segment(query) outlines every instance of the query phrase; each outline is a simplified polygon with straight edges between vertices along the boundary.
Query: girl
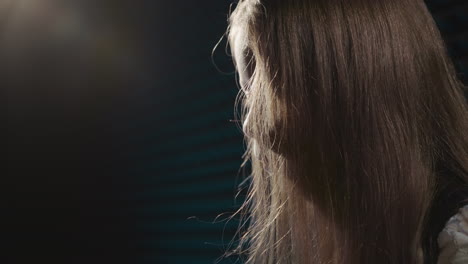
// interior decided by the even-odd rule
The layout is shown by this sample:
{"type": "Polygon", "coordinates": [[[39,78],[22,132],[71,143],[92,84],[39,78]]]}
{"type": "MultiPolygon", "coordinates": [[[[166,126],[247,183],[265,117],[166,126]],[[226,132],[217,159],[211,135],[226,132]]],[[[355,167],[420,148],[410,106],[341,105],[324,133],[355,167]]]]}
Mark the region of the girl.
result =
{"type": "Polygon", "coordinates": [[[237,248],[227,254],[237,253],[245,257],[245,263],[344,263],[349,264],[382,263],[468,263],[468,155],[468,105],[463,93],[466,88],[457,77],[439,32],[423,0],[240,0],[229,18],[228,37],[241,88],[242,121],[247,143],[245,161],[251,161],[252,168],[248,196],[243,207],[243,232],[237,248]]]}

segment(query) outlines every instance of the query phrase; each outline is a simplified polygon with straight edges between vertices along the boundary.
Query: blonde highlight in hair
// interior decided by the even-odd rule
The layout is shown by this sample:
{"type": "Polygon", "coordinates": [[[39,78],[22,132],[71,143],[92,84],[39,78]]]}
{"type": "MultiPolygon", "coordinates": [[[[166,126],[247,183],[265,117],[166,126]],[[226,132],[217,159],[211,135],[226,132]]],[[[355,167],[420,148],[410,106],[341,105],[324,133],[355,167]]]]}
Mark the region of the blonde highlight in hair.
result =
{"type": "Polygon", "coordinates": [[[245,38],[245,48],[250,70],[248,79],[236,104],[242,103],[241,117],[247,145],[243,166],[250,160],[252,168],[247,198],[241,209],[243,230],[238,245],[230,254],[245,256],[245,263],[351,264],[366,263],[424,263],[423,255],[431,256],[423,241],[429,213],[440,183],[457,179],[468,187],[468,106],[463,94],[466,88],[459,80],[436,25],[422,0],[241,0],[229,17],[227,33],[230,45],[241,31],[245,38]]]}

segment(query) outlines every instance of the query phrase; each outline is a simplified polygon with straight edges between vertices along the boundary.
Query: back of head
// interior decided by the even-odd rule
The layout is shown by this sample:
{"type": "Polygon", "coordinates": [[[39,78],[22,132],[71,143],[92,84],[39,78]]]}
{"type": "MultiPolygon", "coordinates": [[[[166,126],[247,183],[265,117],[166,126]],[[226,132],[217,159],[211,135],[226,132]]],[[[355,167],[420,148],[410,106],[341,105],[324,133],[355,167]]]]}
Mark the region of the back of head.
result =
{"type": "Polygon", "coordinates": [[[250,223],[235,252],[247,253],[247,263],[421,263],[424,255],[431,256],[423,246],[423,232],[429,221],[428,216],[441,181],[457,180],[468,187],[468,106],[463,94],[464,86],[459,80],[433,19],[422,0],[243,0],[230,15],[228,32],[239,73],[244,72],[242,86],[246,93],[242,98],[244,130],[248,144],[246,159],[252,162],[251,184],[245,205],[250,223]],[[242,57],[248,62],[248,69],[239,68],[242,57]]]}

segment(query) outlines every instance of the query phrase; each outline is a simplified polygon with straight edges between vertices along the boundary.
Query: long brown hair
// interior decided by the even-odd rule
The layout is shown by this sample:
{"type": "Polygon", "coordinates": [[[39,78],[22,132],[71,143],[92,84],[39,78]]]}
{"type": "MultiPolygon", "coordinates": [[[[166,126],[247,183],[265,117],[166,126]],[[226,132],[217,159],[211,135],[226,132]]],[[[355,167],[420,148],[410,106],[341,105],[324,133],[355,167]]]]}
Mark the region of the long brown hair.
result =
{"type": "Polygon", "coordinates": [[[245,263],[348,263],[423,263],[423,230],[427,227],[429,212],[440,183],[450,177],[468,185],[468,108],[463,92],[466,88],[458,78],[441,36],[423,0],[241,0],[229,15],[227,33],[231,46],[236,33],[242,32],[245,36],[245,56],[248,62],[248,78],[236,103],[242,105],[241,118],[247,144],[244,166],[249,160],[252,165],[247,199],[241,209],[243,227],[238,246],[231,252],[246,256],[245,263]]]}

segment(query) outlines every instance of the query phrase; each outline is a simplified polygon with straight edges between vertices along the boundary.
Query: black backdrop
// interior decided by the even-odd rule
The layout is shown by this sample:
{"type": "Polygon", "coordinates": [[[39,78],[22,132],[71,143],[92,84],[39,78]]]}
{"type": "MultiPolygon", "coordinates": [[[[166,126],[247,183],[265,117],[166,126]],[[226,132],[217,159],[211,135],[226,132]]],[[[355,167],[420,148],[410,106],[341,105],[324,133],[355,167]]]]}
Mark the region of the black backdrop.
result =
{"type": "MultiPolygon", "coordinates": [[[[230,1],[211,0],[199,1],[49,0],[37,1],[15,0],[11,6],[0,4],[0,75],[0,82],[7,99],[4,105],[6,136],[7,174],[2,176],[2,186],[0,239],[3,245],[0,249],[1,263],[213,263],[221,254],[232,238],[237,224],[236,220],[222,221],[240,205],[243,196],[234,198],[242,174],[239,170],[244,147],[241,133],[233,122],[234,102],[237,92],[231,59],[225,53],[225,38],[214,52],[213,60],[222,72],[216,69],[211,60],[211,51],[224,32],[230,1]]],[[[461,77],[466,83],[468,71],[468,14],[466,1],[433,0],[427,1],[443,34],[461,77]]],[[[236,259],[222,259],[220,263],[231,263],[236,259]]]]}

